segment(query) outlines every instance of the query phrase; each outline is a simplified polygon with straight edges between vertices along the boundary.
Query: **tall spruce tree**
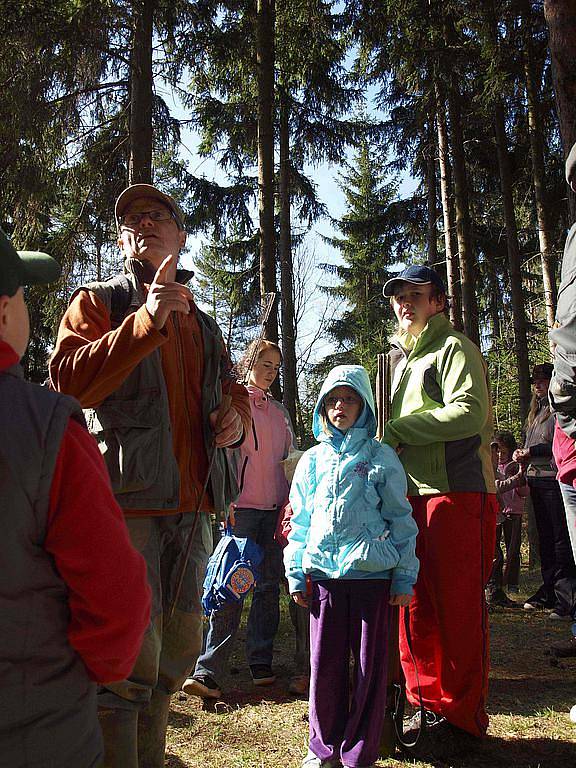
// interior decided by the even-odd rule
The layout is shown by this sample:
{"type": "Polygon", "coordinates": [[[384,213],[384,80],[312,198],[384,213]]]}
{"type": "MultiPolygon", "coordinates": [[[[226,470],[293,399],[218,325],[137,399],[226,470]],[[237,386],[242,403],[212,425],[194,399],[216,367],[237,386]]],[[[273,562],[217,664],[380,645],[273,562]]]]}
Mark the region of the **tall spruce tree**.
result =
{"type": "Polygon", "coordinates": [[[377,151],[364,140],[352,163],[346,165],[346,173],[342,175],[340,185],[347,201],[347,212],[333,224],[342,236],[324,239],[339,252],[343,264],[320,264],[323,270],[337,278],[337,284],[322,289],[336,301],[336,318],[329,323],[327,330],[336,350],[321,362],[322,370],[341,363],[355,363],[364,365],[374,378],[377,366],[377,355],[386,347],[386,338],[391,328],[390,309],[382,294],[382,287],[389,275],[388,268],[399,260],[398,248],[401,241],[401,227],[396,200],[397,182],[387,180],[385,166],[377,151]]]}

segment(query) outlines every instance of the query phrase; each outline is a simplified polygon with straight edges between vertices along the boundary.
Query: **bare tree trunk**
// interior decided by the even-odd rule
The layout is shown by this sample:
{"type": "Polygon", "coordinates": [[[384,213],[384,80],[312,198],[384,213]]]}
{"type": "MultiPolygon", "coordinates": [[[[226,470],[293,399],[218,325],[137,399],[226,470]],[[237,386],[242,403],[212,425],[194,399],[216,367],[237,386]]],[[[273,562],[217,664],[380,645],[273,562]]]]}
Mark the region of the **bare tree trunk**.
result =
{"type": "Polygon", "coordinates": [[[441,98],[438,83],[436,83],[437,128],[438,138],[440,181],[444,231],[446,269],[447,273],[447,288],[450,298],[450,319],[455,328],[459,331],[463,330],[461,302],[461,287],[458,257],[453,241],[453,233],[455,229],[454,214],[451,192],[452,184],[452,177],[449,157],[447,127],[445,117],[445,101],[441,98]]]}
{"type": "MultiPolygon", "coordinates": [[[[258,109],[258,197],[260,240],[260,288],[263,304],[265,294],[276,291],[276,254],[274,212],[274,68],[275,0],[257,0],[257,19],[256,23],[257,51],[258,109]]],[[[275,306],[266,324],[266,338],[276,342],[278,338],[277,310],[275,306]]]]}
{"type": "Polygon", "coordinates": [[[461,118],[460,94],[457,89],[457,85],[454,78],[448,95],[451,143],[453,163],[456,219],[456,228],[461,281],[462,299],[462,311],[464,331],[467,336],[479,346],[480,342],[478,319],[478,312],[475,287],[474,262],[469,205],[468,185],[461,118]]]}
{"type": "Polygon", "coordinates": [[[297,379],[296,366],[295,333],[291,228],[291,196],[289,126],[289,108],[285,94],[283,92],[280,109],[280,157],[279,180],[280,215],[279,254],[280,258],[281,294],[281,318],[283,361],[283,402],[289,413],[293,425],[296,424],[297,379]]]}
{"type": "Polygon", "coordinates": [[[434,118],[433,110],[431,108],[427,128],[426,157],[427,206],[427,259],[430,266],[435,267],[438,261],[438,243],[437,220],[438,216],[437,201],[436,164],[435,162],[436,144],[434,118]]]}
{"type": "Polygon", "coordinates": [[[130,153],[128,167],[128,183],[152,183],[152,157],[153,139],[152,116],[153,90],[152,51],[153,19],[156,0],[133,0],[133,32],[130,65],[130,153]]]}
{"type": "Polygon", "coordinates": [[[494,110],[494,120],[499,168],[502,192],[506,231],[511,300],[513,316],[515,352],[519,375],[520,418],[523,424],[528,414],[531,394],[524,296],[522,287],[521,258],[514,207],[510,163],[505,126],[505,115],[502,101],[497,100],[494,110]]]}
{"type": "MultiPolygon", "coordinates": [[[[565,160],[576,139],[576,2],[572,0],[544,0],[544,12],[549,31],[549,41],[556,103],[565,160]]],[[[576,195],[568,186],[568,197],[570,225],[576,221],[576,195]]]]}
{"type": "Polygon", "coordinates": [[[546,186],[542,130],[537,82],[535,71],[532,37],[532,12],[529,0],[522,0],[523,17],[524,61],[529,131],[533,180],[537,219],[547,325],[550,329],[554,325],[557,293],[552,248],[552,237],[547,215],[546,186]]]}

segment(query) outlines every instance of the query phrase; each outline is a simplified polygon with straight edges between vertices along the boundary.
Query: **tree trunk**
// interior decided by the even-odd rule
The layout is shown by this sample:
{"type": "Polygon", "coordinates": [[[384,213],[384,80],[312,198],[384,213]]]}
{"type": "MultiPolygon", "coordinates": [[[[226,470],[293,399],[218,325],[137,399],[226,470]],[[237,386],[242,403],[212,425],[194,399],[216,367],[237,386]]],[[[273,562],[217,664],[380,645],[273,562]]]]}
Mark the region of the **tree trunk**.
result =
{"type": "Polygon", "coordinates": [[[528,414],[531,396],[529,359],[528,354],[524,297],[522,286],[521,259],[514,208],[512,182],[505,124],[505,114],[502,102],[498,99],[494,108],[494,121],[497,147],[497,151],[505,220],[511,299],[513,318],[515,351],[519,375],[520,418],[523,424],[528,414]]]}
{"type": "Polygon", "coordinates": [[[475,289],[474,260],[472,242],[467,175],[461,117],[461,99],[454,77],[448,95],[451,141],[454,175],[455,204],[456,214],[456,225],[462,296],[462,310],[464,333],[475,343],[479,346],[480,342],[478,320],[478,312],[475,289]]]}
{"type": "Polygon", "coordinates": [[[524,61],[529,132],[533,180],[537,219],[547,325],[552,329],[555,319],[556,299],[557,295],[552,247],[552,237],[547,215],[546,188],[542,129],[537,82],[535,71],[532,38],[532,12],[529,0],[522,0],[523,19],[524,61]]]}
{"type": "MultiPolygon", "coordinates": [[[[565,160],[576,139],[576,2],[572,0],[544,0],[544,12],[549,31],[549,47],[551,58],[556,103],[565,160]]],[[[576,221],[576,196],[568,187],[568,196],[570,225],[576,221]]]]}
{"type": "Polygon", "coordinates": [[[435,87],[436,93],[437,123],[441,196],[443,215],[446,267],[447,277],[447,288],[450,298],[450,319],[455,328],[459,331],[463,331],[461,300],[461,284],[457,252],[454,247],[453,236],[455,229],[453,204],[451,194],[452,178],[449,155],[447,129],[445,115],[445,101],[441,97],[438,82],[435,87]]]}
{"type": "MultiPolygon", "coordinates": [[[[260,286],[262,301],[267,293],[276,292],[276,260],[274,210],[274,64],[275,0],[257,0],[257,70],[258,92],[258,198],[260,241],[260,286]]],[[[277,310],[275,305],[266,324],[266,338],[274,342],[278,341],[278,331],[277,310]]]]}
{"type": "Polygon", "coordinates": [[[280,109],[280,157],[279,180],[280,215],[279,254],[280,258],[281,294],[281,318],[283,361],[283,402],[289,413],[293,426],[296,422],[297,376],[296,367],[295,332],[291,227],[291,196],[289,126],[289,109],[286,97],[283,92],[280,109]]]}
{"type": "Polygon", "coordinates": [[[153,20],[155,0],[135,0],[132,5],[133,13],[133,33],[130,64],[130,153],[128,167],[128,176],[129,184],[152,182],[152,157],[153,139],[152,116],[153,91],[152,50],[153,20]]]}
{"type": "Polygon", "coordinates": [[[438,243],[437,220],[438,216],[437,201],[436,164],[435,165],[436,146],[434,116],[433,111],[431,108],[427,128],[426,157],[427,206],[427,257],[428,264],[434,268],[438,262],[438,243]]]}

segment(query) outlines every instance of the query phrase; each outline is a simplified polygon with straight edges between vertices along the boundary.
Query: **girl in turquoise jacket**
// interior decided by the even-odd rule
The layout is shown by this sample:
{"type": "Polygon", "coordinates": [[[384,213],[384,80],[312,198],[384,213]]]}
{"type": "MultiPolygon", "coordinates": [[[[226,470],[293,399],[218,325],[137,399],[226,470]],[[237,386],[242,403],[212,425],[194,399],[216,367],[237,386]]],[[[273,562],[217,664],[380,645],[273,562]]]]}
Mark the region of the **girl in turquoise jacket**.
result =
{"type": "Polygon", "coordinates": [[[394,450],[375,439],[376,421],[373,397],[366,369],[360,366],[338,366],[329,373],[319,394],[313,417],[313,432],[320,444],[307,451],[298,464],[289,496],[294,512],[284,558],[290,592],[297,603],[311,608],[310,749],[303,763],[304,768],[367,767],[377,759],[381,726],[385,709],[389,605],[408,605],[419,569],[415,554],[416,528],[406,496],[406,477],[394,450]],[[356,663],[351,693],[348,672],[350,651],[356,663]]]}

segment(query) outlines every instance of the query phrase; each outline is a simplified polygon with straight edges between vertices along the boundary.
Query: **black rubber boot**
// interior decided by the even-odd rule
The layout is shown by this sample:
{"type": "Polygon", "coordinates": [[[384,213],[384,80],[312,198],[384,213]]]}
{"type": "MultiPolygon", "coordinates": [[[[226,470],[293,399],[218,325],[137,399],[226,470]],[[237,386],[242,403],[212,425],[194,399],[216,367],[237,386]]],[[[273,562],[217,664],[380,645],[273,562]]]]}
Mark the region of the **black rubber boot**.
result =
{"type": "Polygon", "coordinates": [[[98,717],[104,741],[105,756],[101,768],[138,768],[137,736],[138,710],[133,710],[99,708],[98,717]]]}

